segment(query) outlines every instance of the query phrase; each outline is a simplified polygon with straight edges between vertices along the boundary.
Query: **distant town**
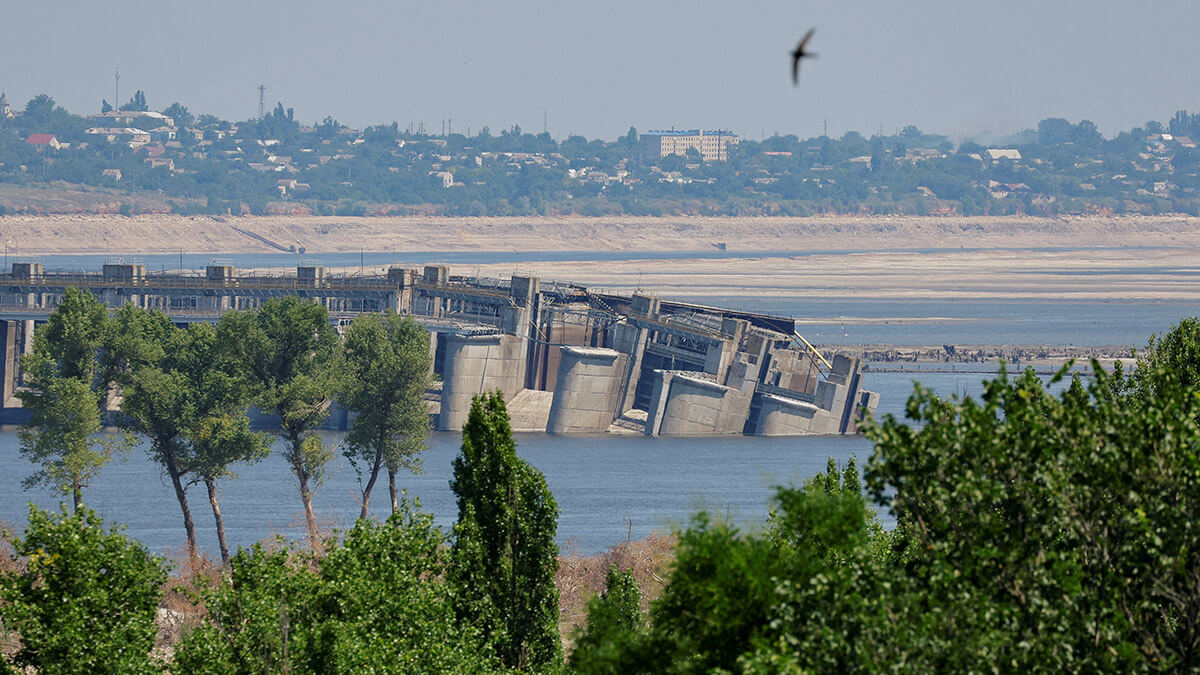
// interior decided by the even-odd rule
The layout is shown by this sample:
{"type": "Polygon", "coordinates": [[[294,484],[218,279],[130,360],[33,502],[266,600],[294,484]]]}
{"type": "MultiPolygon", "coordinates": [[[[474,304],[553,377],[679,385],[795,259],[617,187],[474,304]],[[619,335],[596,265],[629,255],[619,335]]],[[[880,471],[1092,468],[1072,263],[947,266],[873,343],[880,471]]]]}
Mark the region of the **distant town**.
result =
{"type": "Polygon", "coordinates": [[[231,215],[442,215],[452,216],[613,215],[804,216],[820,214],[1004,215],[1200,213],[1200,117],[1181,110],[1164,123],[1153,121],[1105,139],[1091,122],[1046,118],[1034,128],[1003,138],[960,141],[907,125],[891,135],[848,132],[839,138],[778,135],[752,140],[722,128],[629,131],[610,141],[527,132],[516,125],[504,130],[443,128],[436,134],[419,125],[384,124],[353,130],[331,117],[306,125],[281,103],[254,119],[232,122],[192,112],[178,102],[154,112],[140,90],[126,103],[116,108],[104,101],[99,112],[82,116],[65,110],[44,94],[16,106],[0,93],[0,214],[89,213],[161,213],[231,215]]]}

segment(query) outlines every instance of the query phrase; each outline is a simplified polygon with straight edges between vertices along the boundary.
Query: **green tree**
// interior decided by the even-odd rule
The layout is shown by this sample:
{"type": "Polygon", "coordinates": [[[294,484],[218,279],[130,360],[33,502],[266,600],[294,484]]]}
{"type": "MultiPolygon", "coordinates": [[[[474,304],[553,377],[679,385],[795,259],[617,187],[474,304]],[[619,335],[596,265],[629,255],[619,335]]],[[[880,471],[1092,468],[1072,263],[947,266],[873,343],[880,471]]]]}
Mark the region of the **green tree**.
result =
{"type": "Polygon", "coordinates": [[[82,503],[82,491],[115,454],[131,445],[127,438],[102,434],[102,411],[106,408],[107,390],[98,376],[97,352],[108,329],[109,320],[107,309],[90,292],[68,287],[57,309],[34,335],[34,348],[21,359],[27,388],[15,394],[31,414],[30,422],[19,431],[22,456],[42,468],[23,483],[27,489],[39,484],[48,486],[58,494],[71,495],[75,509],[82,503]]]}
{"type": "Polygon", "coordinates": [[[642,595],[631,570],[621,570],[611,565],[606,574],[604,591],[590,600],[587,607],[586,625],[576,633],[570,660],[571,667],[579,672],[592,673],[620,673],[619,658],[621,646],[636,640],[644,622],[641,606],[642,595]]]}
{"type": "Polygon", "coordinates": [[[344,126],[331,116],[327,116],[321,122],[317,124],[316,129],[317,136],[322,139],[333,139],[344,126]]]}
{"type": "Polygon", "coordinates": [[[149,110],[149,108],[143,91],[139,89],[134,94],[129,101],[121,106],[119,110],[126,111],[134,111],[145,112],[149,110]]]}
{"type": "Polygon", "coordinates": [[[515,445],[502,395],[495,392],[475,397],[463,434],[461,453],[455,460],[451,487],[457,498],[459,515],[455,527],[449,578],[454,586],[458,616],[480,628],[494,646],[501,663],[510,668],[535,670],[554,666],[562,660],[558,627],[557,590],[554,583],[558,550],[554,542],[558,509],[542,474],[516,455],[515,445]]]}
{"type": "Polygon", "coordinates": [[[179,331],[162,312],[145,310],[132,303],[125,303],[105,325],[100,338],[101,342],[97,366],[98,386],[106,390],[115,385],[123,388],[128,386],[135,371],[143,366],[157,364],[166,356],[168,348],[167,344],[179,331]]]}
{"type": "Polygon", "coordinates": [[[856,620],[842,599],[856,599],[870,591],[855,591],[852,573],[858,562],[874,558],[873,536],[880,532],[859,489],[857,468],[852,464],[841,472],[832,466],[797,489],[778,489],[767,533],[746,535],[701,513],[680,536],[675,561],[663,594],[651,605],[651,629],[643,634],[625,632],[626,647],[594,652],[604,657],[590,672],[667,672],[696,673],[745,671],[774,672],[844,671],[848,660],[848,639],[855,633],[839,624],[856,620]]]}
{"type": "Polygon", "coordinates": [[[942,645],[937,651],[952,670],[980,663],[978,654],[986,653],[989,664],[1036,664],[1047,669],[1080,671],[1191,670],[1197,667],[1200,618],[1199,556],[1195,551],[1200,492],[1187,486],[1200,485],[1200,429],[1190,411],[1195,391],[1169,372],[1156,373],[1152,390],[1141,389],[1118,373],[1110,377],[1094,362],[1094,378],[1086,388],[1078,381],[1056,398],[1030,370],[1011,380],[1005,372],[987,384],[982,400],[945,401],[920,388],[909,402],[908,417],[921,425],[917,429],[889,418],[866,432],[877,443],[867,482],[879,502],[891,504],[905,530],[906,575],[926,606],[939,611],[926,636],[943,635],[971,650],[942,645]]]}
{"type": "Polygon", "coordinates": [[[68,288],[54,312],[48,317],[47,322],[36,331],[34,337],[34,348],[27,366],[24,360],[22,364],[25,371],[38,375],[46,373],[62,377],[76,378],[92,386],[97,373],[98,361],[97,351],[102,344],[108,328],[109,317],[107,308],[89,291],[77,288],[68,288]]]}
{"type": "Polygon", "coordinates": [[[47,486],[56,494],[71,496],[74,509],[78,511],[83,501],[82,492],[117,453],[128,449],[131,444],[125,437],[103,434],[97,396],[88,385],[76,378],[50,377],[27,380],[31,389],[17,393],[23,404],[31,413],[30,422],[19,430],[20,454],[27,460],[39,466],[39,470],[23,481],[23,488],[30,489],[39,485],[47,486]]]}
{"type": "MultiPolygon", "coordinates": [[[[189,449],[183,436],[195,411],[193,398],[184,374],[169,368],[154,365],[141,367],[134,373],[130,383],[126,388],[120,418],[122,427],[149,440],[148,452],[153,460],[160,465],[170,480],[183,517],[189,555],[194,559],[198,555],[193,521],[186,493],[187,479],[191,469],[189,449]]],[[[177,347],[182,340],[175,336],[170,347],[177,347]]]]}
{"type": "Polygon", "coordinates": [[[348,409],[359,413],[345,441],[347,448],[344,454],[361,474],[365,465],[368,476],[362,491],[361,519],[367,517],[371,493],[381,469],[386,468],[393,513],[397,505],[395,475],[402,468],[420,470],[419,454],[424,448],[430,429],[429,414],[423,397],[430,384],[429,333],[410,317],[401,317],[390,309],[384,314],[364,314],[356,318],[346,332],[343,345],[342,400],[348,409]]]}
{"type": "Polygon", "coordinates": [[[174,667],[180,672],[234,673],[239,672],[349,672],[462,673],[495,672],[497,664],[476,628],[457,620],[452,603],[452,589],[445,581],[446,548],[431,515],[414,510],[405,499],[385,525],[359,520],[340,546],[335,541],[317,566],[309,555],[283,549],[271,553],[258,544],[233,556],[229,581],[216,584],[202,593],[208,613],[205,623],[184,638],[176,651],[174,667]]]}
{"type": "Polygon", "coordinates": [[[1188,390],[1200,390],[1200,319],[1192,317],[1183,319],[1164,335],[1151,335],[1147,345],[1140,354],[1135,352],[1136,368],[1129,378],[1114,379],[1113,384],[1124,386],[1123,393],[1149,399],[1156,397],[1161,389],[1165,394],[1177,388],[1188,390]]]}
{"type": "Polygon", "coordinates": [[[177,127],[181,128],[190,127],[195,119],[186,106],[181,105],[179,102],[175,102],[162,111],[164,115],[171,117],[174,121],[177,127]]]}
{"type": "Polygon", "coordinates": [[[271,449],[268,434],[251,431],[247,410],[253,391],[245,373],[229,360],[219,344],[216,330],[211,324],[197,323],[189,326],[187,350],[178,357],[177,368],[185,374],[195,397],[195,414],[189,421],[184,434],[189,446],[191,471],[194,477],[205,484],[210,506],[213,512],[222,560],[227,566],[230,560],[222,513],[219,505],[217,484],[219,480],[237,477],[230,467],[239,463],[255,463],[266,457],[271,449]]]}
{"type": "Polygon", "coordinates": [[[118,420],[126,430],[146,437],[150,442],[148,452],[169,477],[183,516],[189,554],[193,559],[198,555],[192,516],[186,492],[190,483],[204,481],[216,523],[223,562],[228,562],[228,549],[214,481],[230,474],[229,465],[241,461],[254,461],[266,455],[269,445],[264,435],[251,432],[246,414],[250,390],[244,375],[235,372],[218,348],[215,329],[209,324],[197,323],[184,330],[174,327],[163,313],[144,310],[130,304],[120,309],[107,338],[103,363],[109,378],[121,385],[124,396],[118,420]]]}
{"type": "Polygon", "coordinates": [[[194,467],[192,448],[186,436],[205,412],[202,400],[208,392],[202,391],[199,380],[211,363],[198,360],[192,352],[192,333],[175,327],[161,314],[126,305],[122,312],[126,319],[121,325],[131,329],[116,336],[113,341],[123,345],[127,351],[145,358],[130,358],[131,368],[122,378],[124,395],[118,419],[124,428],[149,440],[149,454],[163,469],[170,480],[183,517],[189,555],[194,560],[198,554],[193,520],[186,492],[194,467]],[[141,327],[165,323],[165,331],[151,331],[153,337],[148,340],[141,327]]]}
{"type": "Polygon", "coordinates": [[[49,122],[51,116],[55,109],[55,101],[49,96],[45,94],[40,94],[29,100],[24,109],[23,116],[25,121],[29,122],[36,126],[42,126],[49,122]]]}
{"type": "Polygon", "coordinates": [[[270,451],[270,441],[267,435],[252,431],[244,404],[231,398],[220,402],[194,421],[187,430],[187,437],[191,447],[191,465],[194,476],[205,485],[210,507],[213,513],[220,552],[224,564],[229,564],[230,558],[223,517],[218,498],[218,481],[237,477],[231,467],[239,463],[253,464],[266,457],[270,451]]]}
{"type": "Polygon", "coordinates": [[[324,467],[332,458],[332,453],[315,433],[315,428],[326,418],[335,388],[335,360],[338,338],[324,306],[295,296],[288,296],[268,301],[256,312],[228,312],[218,323],[218,339],[227,355],[240,367],[246,369],[257,390],[256,401],[263,410],[272,411],[279,416],[279,435],[286,441],[285,456],[298,483],[310,544],[315,547],[321,543],[312,502],[312,490],[322,482],[324,467]]]}
{"type": "Polygon", "coordinates": [[[14,551],[25,564],[0,573],[0,616],[5,626],[20,635],[20,646],[8,667],[28,668],[45,673],[160,673],[162,668],[149,657],[157,632],[154,620],[167,576],[165,563],[116,530],[105,531],[102,520],[87,508],[72,515],[47,513],[31,506],[25,537],[13,541],[14,551]]]}

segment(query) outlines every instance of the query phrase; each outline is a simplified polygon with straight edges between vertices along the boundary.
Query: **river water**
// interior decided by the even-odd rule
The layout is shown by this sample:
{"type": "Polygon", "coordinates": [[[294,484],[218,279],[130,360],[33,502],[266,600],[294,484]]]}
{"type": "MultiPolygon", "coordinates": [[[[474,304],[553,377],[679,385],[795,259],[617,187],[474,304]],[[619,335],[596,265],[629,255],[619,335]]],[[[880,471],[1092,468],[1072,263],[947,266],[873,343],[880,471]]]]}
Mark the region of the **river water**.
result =
{"type": "MultiPolygon", "coordinates": [[[[829,457],[842,464],[854,456],[862,465],[872,453],[872,443],[861,437],[746,438],[742,437],[689,439],[634,436],[550,436],[542,434],[518,434],[518,453],[544,473],[561,510],[558,530],[560,547],[590,555],[618,542],[683,525],[700,508],[751,529],[763,523],[774,486],[797,484],[824,468],[829,457]]],[[[140,448],[107,467],[84,494],[86,503],[110,521],[127,525],[127,532],[155,551],[178,549],[184,541],[181,515],[169,482],[140,448]]],[[[297,488],[281,456],[275,454],[257,465],[239,468],[239,478],[221,484],[221,504],[231,545],[245,545],[278,534],[297,539],[302,536],[302,514],[297,488]]],[[[397,482],[434,514],[437,524],[448,529],[457,515],[450,487],[451,463],[462,439],[455,433],[434,433],[423,456],[424,473],[399,475],[397,482]]],[[[15,430],[0,431],[0,521],[22,527],[30,500],[43,508],[56,507],[60,500],[40,488],[24,492],[20,482],[34,467],[20,458],[15,430]]],[[[323,526],[347,529],[359,512],[359,481],[351,465],[339,455],[332,464],[325,484],[316,491],[315,506],[323,526]]],[[[864,386],[881,393],[881,414],[903,415],[903,404],[912,390],[914,376],[902,373],[868,373],[864,386]]],[[[921,382],[942,394],[978,394],[985,375],[974,373],[921,373],[921,382]]],[[[188,491],[201,546],[210,553],[216,553],[216,535],[202,485],[188,491]]],[[[386,517],[387,487],[380,483],[372,496],[373,513],[386,517]]],[[[326,442],[336,442],[341,435],[329,434],[326,442]]]]}
{"type": "MultiPolygon", "coordinates": [[[[865,437],[733,438],[680,439],[633,436],[518,436],[518,453],[543,472],[560,506],[559,543],[565,549],[594,554],[630,536],[637,538],[684,524],[701,508],[753,529],[763,523],[774,485],[797,483],[823,469],[829,457],[843,464],[853,456],[865,463],[873,449],[865,437]]],[[[1143,345],[1150,333],[1164,331],[1183,317],[1198,313],[1193,303],[1129,301],[1093,302],[1012,301],[997,299],[891,301],[866,298],[761,298],[748,291],[746,297],[690,298],[698,302],[806,318],[800,328],[815,344],[1016,344],[1143,345]]],[[[109,521],[127,525],[127,532],[156,552],[179,548],[184,541],[181,515],[169,484],[140,448],[106,468],[85,494],[85,501],[109,521]]],[[[222,483],[221,498],[231,545],[245,545],[276,534],[300,537],[302,520],[297,488],[282,458],[275,454],[260,464],[241,468],[238,479],[222,483]]],[[[384,253],[303,255],[304,259],[331,266],[414,264],[432,260],[462,264],[536,260],[694,257],[698,254],[605,253],[584,254],[488,253],[404,254],[384,253]]],[[[434,433],[423,457],[424,473],[400,475],[398,482],[448,529],[457,513],[448,483],[460,440],[457,434],[434,433]]],[[[865,375],[864,387],[881,393],[880,413],[901,416],[915,377],[939,394],[978,395],[985,375],[966,373],[871,373],[865,375]]],[[[0,520],[21,528],[29,502],[54,508],[60,501],[42,489],[23,491],[21,481],[33,468],[19,457],[16,430],[0,431],[0,520]]],[[[315,499],[318,517],[326,527],[348,528],[359,511],[359,481],[350,463],[338,455],[315,499]]],[[[184,256],[183,267],[191,270],[221,257],[240,267],[292,266],[300,255],[184,256]]],[[[216,552],[215,533],[203,489],[188,490],[202,548],[216,552]]],[[[105,256],[61,256],[43,259],[47,269],[98,270],[105,256]]],[[[180,256],[147,256],[141,260],[151,270],[179,268],[180,256]]],[[[386,514],[387,487],[379,485],[373,497],[374,514],[386,514]]],[[[713,251],[703,257],[738,257],[737,253],[713,251]]]]}

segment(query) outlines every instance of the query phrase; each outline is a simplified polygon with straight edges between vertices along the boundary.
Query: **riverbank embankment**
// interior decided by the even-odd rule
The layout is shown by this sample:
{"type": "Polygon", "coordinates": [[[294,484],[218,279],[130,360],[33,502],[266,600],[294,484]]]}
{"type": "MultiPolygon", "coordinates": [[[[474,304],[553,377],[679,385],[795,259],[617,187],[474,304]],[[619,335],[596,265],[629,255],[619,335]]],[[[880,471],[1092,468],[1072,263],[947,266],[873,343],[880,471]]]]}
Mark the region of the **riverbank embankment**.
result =
{"type": "Polygon", "coordinates": [[[0,237],[9,242],[11,254],[44,255],[107,252],[117,255],[200,253],[273,252],[280,245],[311,253],[373,251],[702,251],[723,250],[752,252],[941,249],[998,249],[1100,247],[1114,248],[1193,247],[1200,245],[1200,218],[1181,216],[1068,216],[1049,218],[1018,216],[944,217],[889,216],[739,217],[459,217],[187,216],[161,215],[101,215],[0,216],[0,237]]]}

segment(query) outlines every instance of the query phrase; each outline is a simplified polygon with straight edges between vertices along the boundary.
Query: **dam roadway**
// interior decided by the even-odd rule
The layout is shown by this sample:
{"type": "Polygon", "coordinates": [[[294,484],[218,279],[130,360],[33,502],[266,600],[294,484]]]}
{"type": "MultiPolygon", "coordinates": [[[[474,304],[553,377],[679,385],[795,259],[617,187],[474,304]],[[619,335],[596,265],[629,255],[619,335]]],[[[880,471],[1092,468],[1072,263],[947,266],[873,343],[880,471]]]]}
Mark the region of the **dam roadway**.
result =
{"type": "MultiPolygon", "coordinates": [[[[226,311],[255,309],[271,298],[295,295],[324,305],[339,329],[360,313],[390,310],[413,317],[429,331],[433,369],[443,383],[434,421],[439,430],[458,431],[465,421],[473,395],[498,388],[527,428],[556,433],[599,433],[611,430],[669,436],[854,434],[859,411],[876,409],[878,396],[860,387],[861,360],[846,354],[822,355],[796,332],[792,319],[668,300],[639,292],[629,296],[596,292],[575,284],[542,281],[530,275],[499,278],[451,276],[448,266],[395,267],[375,276],[332,275],[320,266],[298,266],[294,273],[243,271],[229,265],[210,265],[201,273],[148,274],[143,264],[106,264],[100,274],[51,273],[38,263],[15,263],[0,275],[0,339],[5,347],[0,367],[0,423],[15,424],[28,420],[14,394],[22,385],[19,355],[32,349],[32,336],[70,286],[89,290],[113,311],[127,303],[162,312],[178,325],[217,321],[226,311]]],[[[351,421],[346,411],[334,410],[331,426],[343,428],[351,421]]]]}

